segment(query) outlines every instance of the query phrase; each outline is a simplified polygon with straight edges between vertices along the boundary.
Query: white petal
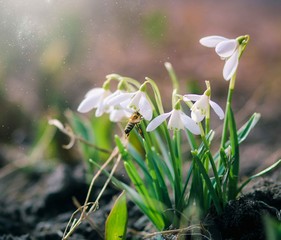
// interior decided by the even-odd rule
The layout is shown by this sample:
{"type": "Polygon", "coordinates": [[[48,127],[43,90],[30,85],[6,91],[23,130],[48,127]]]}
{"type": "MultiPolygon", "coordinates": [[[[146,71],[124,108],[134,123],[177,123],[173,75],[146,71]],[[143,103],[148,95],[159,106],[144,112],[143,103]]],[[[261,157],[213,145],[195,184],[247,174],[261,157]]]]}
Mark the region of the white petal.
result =
{"type": "Polygon", "coordinates": [[[237,40],[236,39],[232,39],[230,40],[224,41],[219,43],[216,47],[215,50],[218,55],[222,58],[227,58],[231,56],[238,47],[239,44],[237,40]]]}
{"type": "Polygon", "coordinates": [[[216,47],[217,44],[223,41],[227,40],[229,39],[219,36],[210,36],[202,38],[199,41],[202,45],[208,47],[212,48],[216,47]]]}
{"type": "Polygon", "coordinates": [[[98,106],[98,102],[100,97],[100,95],[90,95],[90,96],[85,98],[80,104],[78,107],[78,112],[84,113],[88,112],[94,108],[96,108],[98,106]]]}
{"type": "MultiPolygon", "coordinates": [[[[116,91],[105,98],[104,101],[105,102],[107,103],[111,101],[111,99],[117,98],[116,97],[121,95],[125,93],[125,92],[120,90],[116,90],[116,91]]],[[[110,103],[109,105],[111,105],[110,103]]]]}
{"type": "Polygon", "coordinates": [[[108,111],[111,106],[112,105],[108,105],[104,100],[105,99],[112,94],[111,93],[109,90],[106,90],[100,98],[98,104],[97,109],[95,115],[96,117],[100,117],[103,113],[108,111]]]}
{"type": "Polygon", "coordinates": [[[200,129],[199,127],[190,117],[183,113],[182,112],[180,116],[183,123],[185,127],[186,128],[192,133],[196,135],[199,135],[200,133],[200,129]]]}
{"type": "Polygon", "coordinates": [[[129,99],[130,101],[130,99],[134,94],[135,93],[131,93],[123,92],[125,93],[120,93],[120,94],[109,98],[108,100],[107,98],[107,104],[112,105],[117,105],[129,99]]]}
{"type": "Polygon", "coordinates": [[[105,108],[103,104],[101,103],[97,108],[95,114],[96,118],[97,117],[103,116],[101,115],[105,112],[105,108]]]}
{"type": "Polygon", "coordinates": [[[210,100],[210,102],[209,100],[210,105],[215,112],[219,117],[221,119],[225,118],[224,117],[224,112],[222,108],[216,103],[210,100]]]}
{"type": "Polygon", "coordinates": [[[172,112],[168,112],[170,113],[165,113],[158,116],[151,121],[148,125],[146,129],[147,132],[153,131],[154,130],[163,122],[170,116],[172,112]]]}
{"type": "Polygon", "coordinates": [[[124,119],[128,119],[131,115],[131,113],[123,109],[113,109],[110,113],[110,117],[109,115],[110,121],[115,122],[120,122],[124,120],[124,119]]]}
{"type": "Polygon", "coordinates": [[[94,88],[90,90],[86,93],[85,98],[96,95],[100,96],[104,93],[105,89],[103,88],[94,88]]]}
{"type": "MultiPolygon", "coordinates": [[[[123,101],[119,104],[117,105],[113,105],[116,106],[120,105],[120,107],[128,109],[130,108],[128,107],[131,100],[131,98],[129,98],[123,101]]],[[[130,111],[135,112],[133,110],[130,111]]]]}
{"type": "Polygon", "coordinates": [[[180,113],[182,112],[179,110],[175,110],[175,108],[172,112],[171,116],[168,123],[168,128],[171,129],[183,129],[184,127],[184,125],[181,119],[180,113]]]}
{"type": "Polygon", "coordinates": [[[203,114],[202,113],[199,109],[194,109],[191,113],[191,117],[193,121],[197,122],[197,123],[202,121],[204,119],[205,115],[203,114]]]}
{"type": "Polygon", "coordinates": [[[147,99],[145,94],[144,93],[140,100],[139,105],[139,111],[140,113],[144,118],[145,119],[149,121],[151,120],[152,116],[152,108],[150,103],[147,99]]]}
{"type": "Polygon", "coordinates": [[[129,104],[129,107],[135,110],[139,110],[139,103],[142,96],[142,93],[144,92],[139,91],[138,90],[132,98],[129,104]]]}
{"type": "Polygon", "coordinates": [[[186,101],[195,101],[199,100],[202,95],[194,94],[187,94],[183,96],[183,100],[186,101]]]}
{"type": "Polygon", "coordinates": [[[238,49],[237,49],[230,58],[226,60],[223,71],[223,76],[225,80],[230,80],[232,76],[233,76],[237,69],[238,65],[239,52],[238,49]]]}

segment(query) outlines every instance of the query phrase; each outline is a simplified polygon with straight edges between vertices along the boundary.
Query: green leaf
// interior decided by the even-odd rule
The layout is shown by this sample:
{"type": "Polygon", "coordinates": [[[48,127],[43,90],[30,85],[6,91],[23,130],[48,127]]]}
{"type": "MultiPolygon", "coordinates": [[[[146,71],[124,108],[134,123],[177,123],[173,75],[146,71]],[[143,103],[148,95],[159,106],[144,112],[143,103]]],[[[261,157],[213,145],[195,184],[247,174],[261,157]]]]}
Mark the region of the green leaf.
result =
{"type": "MultiPolygon", "coordinates": [[[[222,211],[222,207],[221,206],[220,199],[219,199],[217,194],[214,188],[210,178],[200,159],[199,159],[197,154],[194,150],[194,152],[192,152],[193,157],[195,161],[195,163],[198,167],[198,170],[202,176],[207,187],[209,191],[209,193],[212,199],[217,212],[219,215],[222,211]]],[[[193,189],[193,191],[196,191],[196,189],[193,189]]],[[[203,196],[206,197],[208,196],[203,196]]]]}
{"type": "MultiPolygon", "coordinates": [[[[163,230],[165,225],[163,220],[161,214],[163,211],[163,207],[160,203],[153,199],[149,198],[145,198],[140,194],[133,189],[133,188],[122,182],[113,176],[112,176],[111,180],[116,186],[116,187],[126,191],[127,194],[131,199],[143,212],[150,220],[155,226],[158,230],[163,230]]],[[[97,163],[93,161],[89,160],[98,168],[101,169],[101,166],[97,163]]],[[[102,172],[108,176],[111,174],[103,168],[102,172]]]]}
{"type": "MultiPolygon", "coordinates": [[[[255,126],[259,120],[260,118],[260,114],[258,113],[254,113],[248,121],[239,129],[237,133],[238,141],[239,145],[245,140],[251,131],[255,126]]],[[[214,159],[215,161],[219,159],[220,155],[220,152],[217,152],[214,157],[214,159]]],[[[224,149],[228,149],[226,148],[230,145],[230,141],[227,141],[224,149]]]]}
{"type": "Polygon", "coordinates": [[[267,173],[277,167],[278,167],[281,162],[281,159],[279,159],[279,160],[267,168],[260,172],[250,177],[242,184],[238,190],[238,192],[241,192],[244,187],[251,181],[256,178],[261,176],[267,173]]]}
{"type": "Polygon", "coordinates": [[[128,161],[130,158],[130,157],[127,150],[123,144],[119,136],[117,135],[115,135],[115,141],[119,151],[122,156],[122,158],[124,161],[128,161]]]}
{"type": "Polygon", "coordinates": [[[145,147],[147,154],[147,161],[150,167],[151,175],[152,176],[156,177],[153,179],[155,186],[157,194],[159,200],[165,204],[168,208],[172,208],[172,204],[170,199],[168,190],[167,186],[165,182],[165,169],[167,170],[167,166],[164,170],[161,167],[165,166],[165,164],[162,159],[157,158],[157,153],[146,144],[145,143],[145,147]],[[158,165],[161,161],[163,165],[158,165]]]}
{"type": "Polygon", "coordinates": [[[128,195],[131,199],[141,210],[150,220],[155,226],[158,230],[163,230],[165,226],[165,224],[161,215],[161,213],[163,210],[161,203],[153,199],[146,199],[137,192],[134,189],[120,181],[115,178],[111,178],[116,186],[120,188],[125,190],[128,195]],[[158,206],[156,207],[153,206],[158,206]]]}
{"type": "Polygon", "coordinates": [[[251,130],[252,130],[259,120],[260,118],[260,114],[258,113],[254,113],[248,121],[239,129],[238,134],[238,140],[239,144],[245,140],[249,134],[251,130]]]}
{"type": "Polygon", "coordinates": [[[116,200],[112,209],[108,217],[107,218],[105,226],[105,239],[116,240],[125,240],[126,238],[126,232],[127,226],[128,214],[126,202],[126,198],[125,191],[123,191],[116,200]]]}

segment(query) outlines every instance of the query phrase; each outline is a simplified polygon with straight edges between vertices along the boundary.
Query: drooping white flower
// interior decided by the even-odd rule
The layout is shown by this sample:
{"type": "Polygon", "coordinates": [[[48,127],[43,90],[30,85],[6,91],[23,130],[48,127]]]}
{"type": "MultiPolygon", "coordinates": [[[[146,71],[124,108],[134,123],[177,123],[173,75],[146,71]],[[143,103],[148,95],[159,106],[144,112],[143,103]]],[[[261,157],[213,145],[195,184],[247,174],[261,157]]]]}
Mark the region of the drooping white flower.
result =
{"type": "Polygon", "coordinates": [[[119,94],[119,95],[112,97],[108,99],[107,104],[114,106],[120,104],[122,107],[127,108],[125,107],[135,110],[133,111],[138,111],[143,117],[145,119],[149,121],[151,120],[152,116],[152,107],[150,102],[147,98],[147,96],[145,92],[141,90],[139,90],[135,92],[124,92],[119,94]]]}
{"type": "Polygon", "coordinates": [[[230,80],[231,78],[235,73],[237,69],[239,61],[239,47],[240,45],[238,40],[236,39],[230,39],[219,36],[210,36],[199,39],[201,40],[198,41],[204,46],[212,48],[215,48],[216,53],[221,57],[221,59],[225,60],[225,64],[223,70],[223,76],[225,80],[230,80]]]}
{"type": "Polygon", "coordinates": [[[210,97],[205,94],[201,95],[193,94],[188,94],[183,96],[183,100],[186,101],[195,101],[195,102],[191,108],[191,118],[197,123],[202,121],[205,117],[208,111],[209,106],[211,106],[211,107],[221,120],[222,119],[224,118],[224,112],[220,106],[216,103],[215,102],[210,100],[210,97]]]}
{"type": "Polygon", "coordinates": [[[95,108],[97,109],[95,114],[97,117],[101,116],[104,112],[108,111],[109,107],[106,103],[105,105],[104,99],[110,95],[111,93],[112,92],[108,89],[104,88],[94,88],[87,92],[84,99],[78,107],[78,111],[82,113],[86,113],[90,111],[95,108]]]}
{"type": "Polygon", "coordinates": [[[169,117],[170,117],[169,121],[168,122],[168,128],[172,130],[177,130],[186,128],[191,132],[196,135],[200,134],[200,129],[198,125],[188,116],[182,111],[179,109],[173,109],[171,112],[165,113],[158,116],[151,121],[148,125],[146,129],[147,133],[154,130],[169,117]]]}

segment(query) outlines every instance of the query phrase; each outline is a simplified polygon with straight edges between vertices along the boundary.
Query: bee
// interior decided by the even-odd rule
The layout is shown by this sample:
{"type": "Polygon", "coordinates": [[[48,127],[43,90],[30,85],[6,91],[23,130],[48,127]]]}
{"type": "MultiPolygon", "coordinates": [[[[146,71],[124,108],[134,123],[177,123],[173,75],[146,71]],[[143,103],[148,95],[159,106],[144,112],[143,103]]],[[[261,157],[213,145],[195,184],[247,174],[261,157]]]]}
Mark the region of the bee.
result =
{"type": "Polygon", "coordinates": [[[131,117],[130,117],[128,122],[124,130],[125,133],[127,137],[128,137],[131,131],[132,131],[135,126],[137,127],[138,131],[143,138],[143,134],[141,128],[140,129],[139,124],[143,118],[143,116],[137,111],[133,113],[131,117]]]}

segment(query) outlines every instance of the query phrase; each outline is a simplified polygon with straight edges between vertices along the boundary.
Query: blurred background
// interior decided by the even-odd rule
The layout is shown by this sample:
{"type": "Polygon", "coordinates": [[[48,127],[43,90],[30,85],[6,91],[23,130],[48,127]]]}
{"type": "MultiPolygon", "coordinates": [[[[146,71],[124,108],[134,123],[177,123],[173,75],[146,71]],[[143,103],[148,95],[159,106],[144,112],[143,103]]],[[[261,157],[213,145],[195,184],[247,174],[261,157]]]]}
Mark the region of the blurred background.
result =
{"type": "MultiPolygon", "coordinates": [[[[0,151],[1,165],[27,154],[41,132],[48,127],[47,123],[48,117],[61,117],[66,109],[75,110],[89,88],[100,87],[107,74],[114,73],[134,78],[142,82],[147,76],[159,83],[167,109],[170,109],[171,86],[169,78],[164,66],[164,61],[172,62],[183,89],[187,88],[188,82],[196,82],[203,90],[205,79],[211,80],[214,101],[219,101],[224,109],[228,83],[222,79],[223,62],[218,58],[213,49],[208,49],[200,45],[198,41],[202,37],[210,35],[220,35],[231,38],[246,34],[251,36],[250,42],[240,62],[237,78],[237,87],[234,98],[234,110],[237,114],[238,126],[243,124],[253,112],[261,112],[262,118],[242,149],[242,168],[246,174],[270,164],[280,157],[281,107],[280,109],[281,73],[281,1],[267,1],[255,0],[241,1],[195,1],[173,0],[168,1],[158,0],[151,1],[105,0],[101,1],[93,0],[70,1],[48,0],[0,1],[0,102],[1,106],[0,121],[0,151]]],[[[49,152],[48,157],[57,158],[57,153],[49,152]]],[[[62,152],[61,159],[69,157],[62,152]]],[[[40,158],[47,157],[41,154],[40,158]]]]}

